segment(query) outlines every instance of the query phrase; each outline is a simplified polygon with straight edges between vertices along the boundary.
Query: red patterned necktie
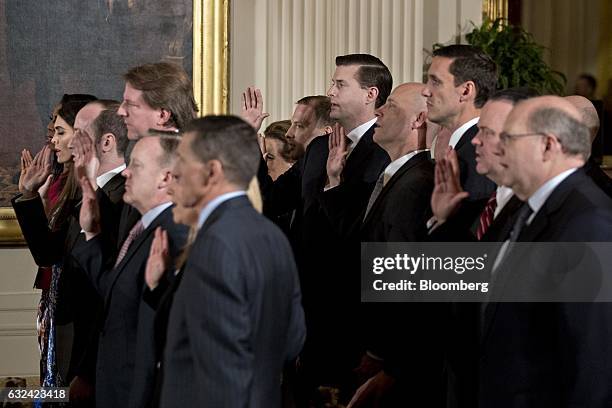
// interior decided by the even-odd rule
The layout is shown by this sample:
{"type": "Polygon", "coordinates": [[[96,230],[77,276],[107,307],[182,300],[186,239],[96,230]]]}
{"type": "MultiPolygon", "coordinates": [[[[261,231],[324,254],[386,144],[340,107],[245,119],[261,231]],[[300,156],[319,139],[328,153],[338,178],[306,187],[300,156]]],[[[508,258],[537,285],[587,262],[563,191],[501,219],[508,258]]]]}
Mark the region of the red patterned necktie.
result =
{"type": "Polygon", "coordinates": [[[144,225],[140,219],[133,227],[130,231],[120,250],[114,267],[118,267],[117,266],[125,256],[131,244],[144,230],[144,225]]]}
{"type": "Polygon", "coordinates": [[[476,232],[476,236],[478,240],[481,240],[482,238],[493,221],[494,217],[494,213],[497,206],[496,197],[496,192],[494,192],[488,201],[485,207],[480,216],[478,228],[476,232]]]}

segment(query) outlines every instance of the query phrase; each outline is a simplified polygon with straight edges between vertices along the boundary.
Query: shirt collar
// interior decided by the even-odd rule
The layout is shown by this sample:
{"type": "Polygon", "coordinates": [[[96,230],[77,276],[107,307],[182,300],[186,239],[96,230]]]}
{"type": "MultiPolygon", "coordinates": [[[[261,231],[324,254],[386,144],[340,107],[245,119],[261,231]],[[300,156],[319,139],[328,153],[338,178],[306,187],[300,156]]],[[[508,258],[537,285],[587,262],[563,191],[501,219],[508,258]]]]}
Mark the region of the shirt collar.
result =
{"type": "Polygon", "coordinates": [[[530,207],[533,211],[533,213],[527,221],[527,224],[530,224],[533,219],[538,212],[543,206],[548,198],[560,183],[564,181],[570,175],[577,170],[577,168],[573,168],[563,172],[552,178],[546,182],[528,199],[528,203],[530,207]]]}
{"type": "Polygon", "coordinates": [[[412,158],[419,153],[424,152],[429,150],[427,149],[423,149],[421,150],[416,150],[408,153],[393,161],[385,168],[384,173],[383,186],[387,184],[387,183],[400,168],[412,158]]]}
{"type": "Polygon", "coordinates": [[[347,136],[351,141],[351,148],[354,148],[361,138],[367,131],[369,129],[376,123],[377,117],[371,120],[360,125],[348,133],[347,136]]]}
{"type": "Polygon", "coordinates": [[[210,201],[202,210],[200,213],[198,221],[198,229],[200,229],[203,225],[212,212],[220,205],[224,202],[236,197],[246,195],[246,191],[242,190],[232,192],[223,194],[210,201]]]}
{"type": "Polygon", "coordinates": [[[478,123],[479,119],[479,117],[475,117],[462,125],[453,132],[450,138],[449,142],[449,146],[451,146],[454,150],[457,143],[458,143],[465,132],[474,125],[478,123]]]}
{"type": "Polygon", "coordinates": [[[165,202],[151,209],[142,215],[141,221],[145,229],[149,227],[154,220],[166,209],[172,205],[172,202],[165,202]]]}
{"type": "Polygon", "coordinates": [[[494,219],[496,218],[504,207],[510,200],[514,194],[512,189],[508,187],[504,186],[498,186],[496,192],[496,202],[497,204],[494,213],[494,219]]]}
{"type": "Polygon", "coordinates": [[[125,163],[121,165],[105,173],[104,173],[96,178],[96,183],[99,188],[103,188],[115,175],[121,173],[126,167],[125,163]]]}

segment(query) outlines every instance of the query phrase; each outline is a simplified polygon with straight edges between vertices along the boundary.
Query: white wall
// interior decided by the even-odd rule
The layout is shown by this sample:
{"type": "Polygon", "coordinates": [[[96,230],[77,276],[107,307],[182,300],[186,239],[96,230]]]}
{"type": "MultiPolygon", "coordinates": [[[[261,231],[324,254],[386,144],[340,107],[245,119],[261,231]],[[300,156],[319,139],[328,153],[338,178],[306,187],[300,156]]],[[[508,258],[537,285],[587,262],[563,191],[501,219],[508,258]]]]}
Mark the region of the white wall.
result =
{"type": "Polygon", "coordinates": [[[36,338],[36,313],[40,292],[32,289],[33,283],[36,273],[36,266],[27,248],[12,249],[0,248],[0,376],[37,376],[39,372],[39,353],[36,338]]]}
{"type": "Polygon", "coordinates": [[[334,58],[338,55],[361,52],[377,55],[390,69],[396,85],[404,82],[421,81],[424,58],[434,42],[448,43],[470,26],[468,21],[481,22],[482,0],[233,0],[232,5],[230,31],[230,112],[239,113],[242,91],[251,84],[261,88],[264,95],[265,110],[270,113],[272,121],[290,118],[295,100],[307,95],[325,94],[335,67],[334,58]]]}

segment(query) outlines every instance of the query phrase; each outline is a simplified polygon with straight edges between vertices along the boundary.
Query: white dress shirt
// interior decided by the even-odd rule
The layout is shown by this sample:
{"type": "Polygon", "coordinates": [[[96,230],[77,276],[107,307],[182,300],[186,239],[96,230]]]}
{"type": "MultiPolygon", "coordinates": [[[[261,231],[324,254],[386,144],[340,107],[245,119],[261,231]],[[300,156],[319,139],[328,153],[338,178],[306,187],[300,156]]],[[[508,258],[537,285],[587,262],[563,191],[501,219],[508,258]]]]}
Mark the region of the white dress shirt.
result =
{"type": "Polygon", "coordinates": [[[125,163],[109,171],[104,173],[96,178],[96,183],[99,188],[103,188],[115,175],[121,173],[126,167],[125,163]]]}
{"type": "Polygon", "coordinates": [[[462,125],[453,132],[450,138],[449,142],[449,146],[450,146],[454,149],[457,144],[466,131],[479,122],[479,117],[475,117],[462,125]]]}

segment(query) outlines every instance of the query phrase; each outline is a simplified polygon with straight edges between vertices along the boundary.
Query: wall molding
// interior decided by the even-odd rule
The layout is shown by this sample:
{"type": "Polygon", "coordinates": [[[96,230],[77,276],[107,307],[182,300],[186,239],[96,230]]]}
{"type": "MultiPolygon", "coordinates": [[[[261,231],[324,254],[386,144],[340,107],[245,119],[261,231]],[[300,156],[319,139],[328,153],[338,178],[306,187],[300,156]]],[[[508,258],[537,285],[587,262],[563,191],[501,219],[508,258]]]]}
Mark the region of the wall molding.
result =
{"type": "Polygon", "coordinates": [[[40,292],[30,291],[24,291],[20,292],[0,292],[0,312],[32,311],[36,311],[38,307],[38,303],[40,296],[40,292]]]}

